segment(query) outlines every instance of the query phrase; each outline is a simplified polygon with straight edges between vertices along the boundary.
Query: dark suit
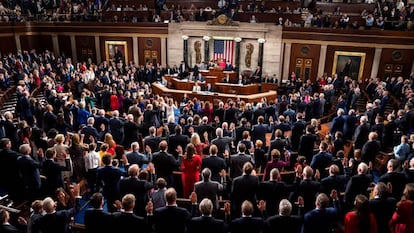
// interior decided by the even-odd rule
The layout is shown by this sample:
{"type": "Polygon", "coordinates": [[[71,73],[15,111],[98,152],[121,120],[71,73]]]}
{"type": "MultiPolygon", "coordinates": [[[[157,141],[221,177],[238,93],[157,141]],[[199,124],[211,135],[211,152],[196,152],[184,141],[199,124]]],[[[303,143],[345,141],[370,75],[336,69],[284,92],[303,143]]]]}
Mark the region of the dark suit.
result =
{"type": "Polygon", "coordinates": [[[17,159],[17,163],[19,170],[20,173],[23,180],[24,189],[25,193],[29,199],[34,198],[36,198],[39,194],[41,186],[40,171],[39,169],[42,167],[42,161],[38,162],[33,159],[28,155],[22,155],[17,159]]]}
{"type": "Polygon", "coordinates": [[[124,175],[120,169],[112,166],[103,166],[105,167],[98,168],[97,175],[97,186],[98,190],[101,186],[103,189],[103,195],[107,198],[108,202],[108,207],[112,209],[112,205],[115,200],[119,200],[120,198],[119,182],[122,175],[124,175]]]}
{"type": "MultiPolygon", "coordinates": [[[[151,149],[152,153],[159,151],[159,143],[161,142],[161,138],[159,137],[149,135],[144,138],[144,148],[147,144],[151,149]]],[[[184,147],[183,149],[185,149],[184,147]]]]}
{"type": "Polygon", "coordinates": [[[60,187],[64,187],[64,185],[62,175],[62,171],[70,171],[71,169],[70,159],[68,158],[69,159],[65,159],[65,165],[67,166],[62,166],[57,163],[53,160],[49,159],[45,161],[44,161],[42,170],[47,179],[46,184],[47,194],[53,196],[55,193],[56,189],[60,187]]]}
{"type": "Polygon", "coordinates": [[[232,140],[231,138],[227,137],[218,137],[220,138],[216,138],[211,141],[211,144],[213,144],[217,146],[218,151],[217,155],[220,157],[224,157],[223,153],[224,155],[225,150],[228,150],[230,153],[230,144],[232,140]]]}
{"type": "Polygon", "coordinates": [[[302,233],[328,233],[332,232],[332,228],[334,223],[338,220],[339,216],[339,205],[338,201],[334,201],[334,208],[331,207],[323,209],[314,209],[304,215],[304,223],[302,227],[302,233]]]}
{"type": "Polygon", "coordinates": [[[112,227],[113,231],[111,232],[122,232],[120,233],[136,232],[138,231],[144,233],[148,233],[150,232],[150,228],[145,219],[132,213],[119,212],[113,214],[112,227]]]}
{"type": "Polygon", "coordinates": [[[236,114],[238,113],[238,109],[233,107],[226,109],[224,113],[224,121],[228,122],[229,124],[231,123],[235,123],[236,125],[237,121],[237,117],[236,114]]]}
{"type": "Polygon", "coordinates": [[[278,212],[279,201],[288,196],[288,190],[285,183],[284,182],[272,181],[274,180],[271,181],[266,181],[262,182],[259,184],[258,195],[258,199],[261,200],[265,200],[266,202],[266,211],[269,216],[276,215],[278,212]]]}
{"type": "Polygon", "coordinates": [[[332,162],[332,156],[330,153],[323,151],[321,151],[313,156],[310,166],[314,171],[319,170],[322,179],[328,175],[326,169],[332,162]]]}
{"type": "Polygon", "coordinates": [[[125,148],[130,148],[131,143],[133,142],[137,142],[138,140],[139,127],[137,123],[129,121],[128,121],[124,123],[124,136],[125,134],[124,142],[123,144],[125,148]]]}
{"type": "Polygon", "coordinates": [[[209,168],[211,171],[211,180],[214,181],[221,182],[220,173],[222,169],[226,170],[226,164],[224,159],[220,157],[216,156],[209,156],[203,159],[202,158],[201,170],[203,170],[205,168],[209,168]]]}
{"type": "Polygon", "coordinates": [[[231,200],[232,216],[240,216],[241,214],[241,204],[246,200],[250,201],[253,205],[255,208],[257,200],[256,195],[259,185],[259,180],[257,176],[247,175],[243,175],[233,179],[232,185],[231,196],[231,200]]]}
{"type": "Polygon", "coordinates": [[[389,197],[379,198],[377,197],[371,200],[370,201],[370,205],[371,213],[373,213],[376,219],[377,225],[378,233],[389,233],[390,229],[388,224],[392,216],[396,209],[396,204],[397,202],[395,198],[389,197]]]}
{"type": "Polygon", "coordinates": [[[135,204],[134,213],[140,216],[145,216],[146,213],[145,208],[146,204],[148,201],[148,191],[152,189],[154,186],[150,183],[146,181],[138,179],[137,177],[126,177],[128,178],[121,179],[120,182],[120,191],[121,197],[127,194],[132,194],[136,197],[135,204]]]}
{"type": "Polygon", "coordinates": [[[75,207],[68,210],[63,210],[57,211],[53,213],[44,215],[44,216],[39,218],[38,220],[34,222],[32,230],[33,233],[38,233],[39,231],[43,233],[67,233],[71,232],[69,224],[70,220],[70,218],[74,216],[80,209],[80,198],[76,198],[75,205],[75,207]]]}
{"type": "Polygon", "coordinates": [[[235,128],[236,139],[235,144],[239,144],[237,143],[243,139],[242,135],[243,137],[243,132],[246,131],[250,132],[250,129],[243,125],[239,126],[235,128]]]}
{"type": "Polygon", "coordinates": [[[258,233],[262,232],[265,226],[264,220],[262,218],[256,217],[241,217],[236,219],[231,222],[230,231],[232,233],[258,233]]]}
{"type": "Polygon", "coordinates": [[[274,215],[276,216],[274,216],[269,217],[266,221],[266,227],[264,232],[269,233],[277,232],[290,233],[300,233],[303,220],[302,222],[302,217],[293,215],[289,216],[274,215]]]}
{"type": "MultiPolygon", "coordinates": [[[[299,144],[298,153],[305,156],[307,161],[312,161],[312,158],[314,154],[315,143],[317,139],[317,136],[314,134],[307,134],[309,133],[302,135],[299,140],[299,144]]],[[[293,145],[293,140],[292,143],[293,145]]]]}
{"type": "Polygon", "coordinates": [[[379,142],[375,140],[376,141],[367,141],[363,146],[361,152],[362,161],[368,164],[370,162],[372,162],[374,164],[376,156],[380,153],[381,146],[379,142]]]}
{"type": "Polygon", "coordinates": [[[331,135],[336,135],[334,134],[338,131],[343,132],[343,130],[345,122],[345,118],[342,116],[338,116],[334,118],[333,118],[331,127],[330,131],[331,135]]]}
{"type": "Polygon", "coordinates": [[[3,177],[0,180],[0,187],[4,189],[10,195],[13,200],[16,195],[18,196],[22,193],[18,192],[21,191],[21,179],[19,175],[17,160],[20,155],[14,151],[10,149],[2,149],[0,152],[0,177],[3,177]]]}
{"type": "Polygon", "coordinates": [[[95,118],[94,128],[98,130],[99,133],[101,130],[100,126],[103,124],[104,126],[105,124],[105,129],[108,129],[109,121],[110,120],[103,116],[97,116],[93,117],[95,118]]]}
{"type": "Polygon", "coordinates": [[[265,124],[256,124],[255,126],[254,124],[251,130],[251,137],[253,142],[257,141],[255,140],[260,140],[264,143],[266,142],[266,138],[265,137],[266,133],[270,133],[271,132],[271,128],[269,125],[265,124]]]}
{"type": "Polygon", "coordinates": [[[97,130],[97,129],[92,126],[88,125],[81,130],[81,134],[84,134],[84,143],[88,143],[87,144],[91,143],[90,139],[89,138],[91,135],[94,139],[96,143],[99,139],[99,134],[97,130]]]}
{"type": "Polygon", "coordinates": [[[154,224],[154,228],[157,233],[168,233],[172,232],[177,233],[186,233],[186,225],[191,220],[192,214],[186,209],[180,207],[174,206],[165,206],[167,207],[162,207],[155,209],[153,219],[154,224]]]}
{"type": "Polygon", "coordinates": [[[292,203],[293,202],[298,199],[297,198],[297,197],[302,196],[304,200],[304,211],[307,212],[315,208],[315,204],[316,196],[318,193],[320,189],[320,183],[312,180],[307,179],[303,179],[297,186],[296,190],[290,198],[292,203]]]}
{"type": "Polygon", "coordinates": [[[206,198],[210,199],[213,203],[214,209],[218,211],[219,206],[218,199],[219,192],[223,190],[223,187],[219,182],[215,181],[211,181],[203,182],[205,181],[200,181],[195,183],[194,187],[194,191],[197,195],[198,203],[199,203],[205,198],[206,198]]]}
{"type": "Polygon", "coordinates": [[[206,216],[202,216],[200,217],[196,217],[192,218],[188,224],[188,233],[227,233],[228,231],[228,227],[224,222],[223,220],[219,220],[212,217],[206,216]]]}
{"type": "Polygon", "coordinates": [[[144,164],[148,164],[149,162],[149,160],[144,156],[146,155],[141,154],[141,153],[133,151],[127,154],[126,155],[127,159],[129,164],[137,164],[141,169],[143,165],[144,164]]]}
{"type": "Polygon", "coordinates": [[[166,152],[162,151],[159,152],[153,154],[152,163],[154,164],[157,177],[159,178],[161,177],[165,179],[166,179],[168,187],[173,185],[173,171],[178,171],[181,164],[181,157],[178,157],[178,161],[170,154],[166,152]]]}
{"type": "Polygon", "coordinates": [[[380,182],[384,182],[385,184],[390,183],[391,183],[392,187],[392,191],[391,196],[398,200],[399,199],[402,197],[403,191],[405,187],[407,180],[406,182],[406,177],[403,173],[393,172],[388,172],[380,177],[380,182]]]}
{"type": "Polygon", "coordinates": [[[112,222],[112,216],[110,213],[106,212],[101,209],[88,209],[85,211],[84,220],[85,228],[88,233],[101,233],[107,231],[113,225],[112,222]]]}
{"type": "Polygon", "coordinates": [[[342,175],[335,175],[333,176],[329,176],[322,179],[320,183],[321,184],[320,191],[320,192],[324,193],[329,196],[332,190],[334,189],[339,193],[345,191],[346,177],[342,175]]]}
{"type": "Polygon", "coordinates": [[[110,131],[112,135],[114,140],[119,144],[123,144],[124,136],[124,122],[122,121],[118,118],[111,118],[109,121],[109,131],[110,131]]]}
{"type": "Polygon", "coordinates": [[[363,174],[359,174],[352,177],[351,178],[348,182],[346,187],[344,199],[345,203],[347,203],[348,207],[350,207],[353,205],[356,195],[361,194],[366,195],[364,196],[369,197],[367,189],[371,183],[373,178],[369,175],[363,174]]]}
{"type": "Polygon", "coordinates": [[[299,147],[299,144],[300,138],[303,134],[305,130],[305,124],[302,120],[298,120],[300,121],[297,121],[293,124],[292,129],[291,140],[292,150],[297,151],[299,147]]]}
{"type": "Polygon", "coordinates": [[[251,162],[253,165],[252,157],[243,153],[238,153],[240,154],[231,155],[230,158],[230,162],[229,166],[230,172],[230,176],[232,179],[242,175],[243,171],[243,165],[247,162],[251,162]]]}
{"type": "Polygon", "coordinates": [[[175,158],[178,158],[177,147],[180,146],[181,146],[184,151],[186,147],[190,140],[188,136],[187,135],[177,134],[172,134],[174,135],[170,135],[168,141],[168,151],[172,154],[173,154],[175,158]]]}
{"type": "Polygon", "coordinates": [[[356,129],[354,135],[355,149],[362,149],[363,146],[366,141],[368,140],[369,128],[367,124],[360,124],[356,129]]]}
{"type": "Polygon", "coordinates": [[[22,233],[26,231],[21,231],[14,226],[9,224],[4,224],[0,225],[0,232],[3,233],[22,233]]]}

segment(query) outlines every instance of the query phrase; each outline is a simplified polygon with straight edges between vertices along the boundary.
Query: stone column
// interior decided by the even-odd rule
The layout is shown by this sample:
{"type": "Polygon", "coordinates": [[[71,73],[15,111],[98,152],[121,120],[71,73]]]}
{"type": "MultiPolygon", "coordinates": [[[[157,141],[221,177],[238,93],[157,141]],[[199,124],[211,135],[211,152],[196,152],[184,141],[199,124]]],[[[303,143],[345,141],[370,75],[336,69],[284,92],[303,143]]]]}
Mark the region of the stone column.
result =
{"type": "Polygon", "coordinates": [[[259,40],[258,38],[259,48],[258,63],[258,67],[259,65],[262,71],[263,69],[263,61],[264,47],[265,39],[261,38],[259,40]]]}
{"type": "Polygon", "coordinates": [[[412,74],[414,71],[414,60],[413,62],[411,72],[412,74]]]}
{"type": "Polygon", "coordinates": [[[382,48],[376,48],[375,51],[373,61],[373,63],[370,76],[371,78],[375,78],[377,77],[380,63],[381,56],[382,52],[382,48]]]}
{"type": "Polygon", "coordinates": [[[71,46],[72,54],[73,62],[77,62],[77,56],[76,43],[76,39],[74,35],[72,35],[70,36],[71,46]]]}
{"type": "Polygon", "coordinates": [[[207,62],[205,63],[209,62],[210,58],[209,57],[210,50],[209,52],[209,40],[212,38],[209,36],[205,36],[203,37],[204,43],[204,62],[207,62]]]}
{"type": "Polygon", "coordinates": [[[167,64],[166,60],[167,61],[166,57],[167,57],[166,41],[166,38],[161,38],[161,63],[162,65],[166,65],[167,64]]]}
{"type": "Polygon", "coordinates": [[[56,35],[52,35],[52,39],[53,49],[54,53],[60,55],[60,52],[58,40],[58,36],[56,35]]]}
{"type": "Polygon", "coordinates": [[[188,42],[189,36],[185,35],[182,36],[183,42],[183,60],[185,64],[188,64],[188,42]]]}
{"type": "Polygon", "coordinates": [[[281,77],[281,80],[286,79],[288,79],[290,73],[289,70],[290,61],[291,51],[291,43],[285,43],[284,55],[283,66],[283,77],[281,77]]]}
{"type": "Polygon", "coordinates": [[[133,42],[133,51],[134,63],[137,65],[139,65],[139,60],[138,39],[137,37],[134,37],[132,38],[133,42]]]}
{"type": "MultiPolygon", "coordinates": [[[[97,64],[100,64],[102,59],[100,47],[100,40],[99,36],[95,36],[94,38],[95,40],[95,44],[96,56],[96,60],[97,64]]],[[[127,65],[128,63],[128,61],[124,61],[126,62],[127,65]]]]}
{"type": "Polygon", "coordinates": [[[325,65],[327,49],[327,45],[321,45],[319,61],[318,70],[318,74],[317,72],[318,77],[320,77],[324,74],[325,70],[325,65]]]}
{"type": "Polygon", "coordinates": [[[21,45],[20,36],[19,35],[15,35],[15,38],[16,48],[19,52],[19,49],[23,54],[23,51],[21,51],[21,45]]]}
{"type": "Polygon", "coordinates": [[[235,55],[235,67],[237,68],[236,72],[237,70],[237,76],[239,75],[240,71],[240,54],[241,44],[242,38],[238,37],[236,38],[235,39],[236,44],[235,55]]]}

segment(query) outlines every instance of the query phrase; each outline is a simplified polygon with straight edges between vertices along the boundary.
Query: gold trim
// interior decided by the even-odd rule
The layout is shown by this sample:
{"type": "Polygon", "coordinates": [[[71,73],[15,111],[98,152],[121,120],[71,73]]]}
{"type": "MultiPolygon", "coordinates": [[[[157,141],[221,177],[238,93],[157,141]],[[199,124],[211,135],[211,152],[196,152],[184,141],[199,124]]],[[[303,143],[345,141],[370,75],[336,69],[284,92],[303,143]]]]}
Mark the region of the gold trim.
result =
{"type": "Polygon", "coordinates": [[[361,80],[363,73],[365,62],[366,53],[360,52],[351,52],[339,51],[335,51],[333,64],[332,73],[333,74],[337,73],[336,71],[338,59],[338,56],[351,56],[360,57],[361,59],[361,61],[359,65],[358,80],[358,81],[361,80]]]}
{"type": "Polygon", "coordinates": [[[116,45],[120,45],[124,46],[124,50],[123,52],[125,59],[124,59],[125,64],[129,64],[128,55],[128,51],[127,42],[125,41],[105,41],[105,47],[106,61],[109,61],[110,59],[109,50],[109,46],[116,45]]]}
{"type": "Polygon", "coordinates": [[[329,41],[308,40],[290,39],[282,39],[282,43],[309,44],[319,45],[323,46],[342,46],[359,47],[380,48],[385,48],[406,49],[414,49],[414,45],[410,45],[392,44],[386,44],[366,43],[347,42],[329,41]]]}

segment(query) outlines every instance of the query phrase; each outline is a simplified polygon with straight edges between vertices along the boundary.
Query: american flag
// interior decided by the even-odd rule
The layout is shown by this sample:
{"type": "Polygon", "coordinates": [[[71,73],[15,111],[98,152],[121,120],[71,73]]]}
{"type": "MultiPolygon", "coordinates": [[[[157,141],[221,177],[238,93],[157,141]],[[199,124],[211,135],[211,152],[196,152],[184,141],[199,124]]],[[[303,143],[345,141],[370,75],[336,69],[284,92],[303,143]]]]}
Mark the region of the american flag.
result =
{"type": "Polygon", "coordinates": [[[232,65],[233,61],[234,45],[234,41],[232,40],[214,40],[214,52],[213,59],[215,60],[224,59],[226,63],[228,60],[232,65]]]}

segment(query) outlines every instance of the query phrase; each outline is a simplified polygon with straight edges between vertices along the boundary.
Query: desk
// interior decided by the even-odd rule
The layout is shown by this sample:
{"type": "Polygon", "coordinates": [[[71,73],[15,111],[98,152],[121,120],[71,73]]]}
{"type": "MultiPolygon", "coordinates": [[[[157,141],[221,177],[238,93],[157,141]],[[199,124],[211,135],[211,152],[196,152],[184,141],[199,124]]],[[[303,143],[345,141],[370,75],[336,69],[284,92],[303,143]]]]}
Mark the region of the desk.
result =
{"type": "Polygon", "coordinates": [[[263,83],[263,81],[261,85],[262,85],[261,91],[263,92],[272,91],[270,90],[277,91],[278,89],[278,85],[275,83],[263,83]]]}
{"type": "MultiPolygon", "coordinates": [[[[167,80],[168,85],[166,86],[171,87],[172,87],[174,81],[173,80],[174,78],[180,81],[185,81],[179,79],[178,76],[174,75],[163,75],[164,79],[167,80]]],[[[209,83],[213,86],[216,82],[222,82],[215,76],[210,76],[212,75],[206,76],[203,75],[205,79],[205,82],[206,84],[209,83]]],[[[187,80],[186,82],[188,82],[187,80]]],[[[190,88],[189,90],[191,90],[190,88]]]]}
{"type": "Polygon", "coordinates": [[[226,83],[216,83],[214,88],[216,88],[213,90],[217,91],[221,93],[226,93],[244,95],[249,95],[254,93],[258,93],[258,85],[256,84],[242,85],[226,83]]]}
{"type": "Polygon", "coordinates": [[[205,70],[199,70],[200,73],[204,76],[216,76],[219,81],[219,82],[223,82],[222,81],[227,74],[229,75],[231,82],[235,83],[237,78],[237,74],[235,72],[231,71],[223,71],[222,69],[214,68],[213,69],[205,70]]]}
{"type": "Polygon", "coordinates": [[[191,98],[195,97],[201,100],[205,101],[209,101],[213,103],[219,100],[223,101],[227,101],[227,99],[231,99],[235,100],[238,98],[247,102],[255,102],[253,101],[259,102],[262,98],[266,97],[268,99],[274,99],[278,96],[276,91],[270,91],[262,93],[246,95],[231,94],[217,93],[212,93],[200,92],[198,93],[187,90],[177,90],[168,88],[164,86],[159,83],[153,83],[152,86],[153,93],[161,96],[165,96],[172,97],[177,100],[183,99],[184,94],[191,98]]]}
{"type": "MultiPolygon", "coordinates": [[[[182,80],[181,80],[177,78],[172,78],[171,81],[171,87],[176,89],[179,90],[184,90],[191,91],[193,90],[193,86],[195,86],[195,82],[194,81],[182,80]]],[[[206,84],[206,82],[201,83],[200,81],[199,83],[199,87],[200,85],[201,89],[205,88],[206,84]]]]}

